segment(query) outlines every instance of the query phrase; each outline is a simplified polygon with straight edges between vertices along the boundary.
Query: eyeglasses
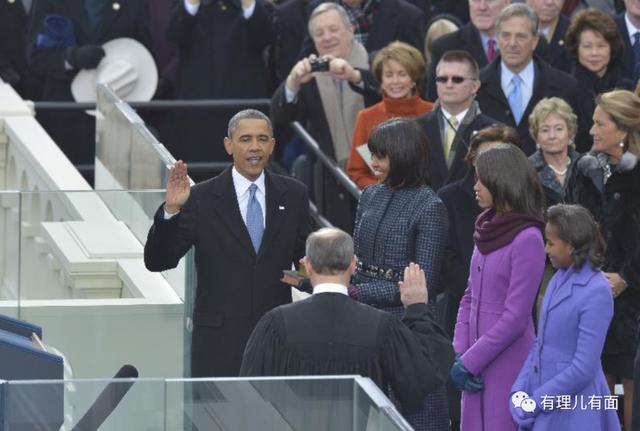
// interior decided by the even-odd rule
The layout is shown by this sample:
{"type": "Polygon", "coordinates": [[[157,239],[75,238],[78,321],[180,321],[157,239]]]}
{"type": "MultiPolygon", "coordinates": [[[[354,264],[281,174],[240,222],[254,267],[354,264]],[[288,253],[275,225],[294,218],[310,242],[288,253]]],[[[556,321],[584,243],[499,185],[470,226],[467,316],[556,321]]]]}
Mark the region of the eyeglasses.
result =
{"type": "Polygon", "coordinates": [[[437,76],[435,79],[436,83],[446,84],[449,80],[449,79],[455,84],[460,84],[464,82],[466,80],[476,80],[473,78],[468,78],[460,76],[437,76]]]}

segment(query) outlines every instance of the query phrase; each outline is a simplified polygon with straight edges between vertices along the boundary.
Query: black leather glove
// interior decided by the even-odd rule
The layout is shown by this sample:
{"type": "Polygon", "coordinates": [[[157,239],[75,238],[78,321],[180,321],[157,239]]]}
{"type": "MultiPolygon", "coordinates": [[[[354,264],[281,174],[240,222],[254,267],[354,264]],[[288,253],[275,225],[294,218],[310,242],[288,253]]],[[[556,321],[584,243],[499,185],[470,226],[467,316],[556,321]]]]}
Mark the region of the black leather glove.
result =
{"type": "Polygon", "coordinates": [[[99,45],[83,45],[85,46],[68,47],[66,60],[74,69],[95,69],[105,55],[104,49],[99,45]]]}

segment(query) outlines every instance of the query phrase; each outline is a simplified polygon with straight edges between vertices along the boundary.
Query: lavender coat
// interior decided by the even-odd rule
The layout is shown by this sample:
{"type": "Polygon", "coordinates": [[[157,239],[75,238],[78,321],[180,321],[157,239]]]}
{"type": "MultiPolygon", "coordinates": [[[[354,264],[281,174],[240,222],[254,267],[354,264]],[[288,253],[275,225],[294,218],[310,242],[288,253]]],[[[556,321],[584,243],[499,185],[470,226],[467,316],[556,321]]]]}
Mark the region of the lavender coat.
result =
{"type": "Polygon", "coordinates": [[[542,234],[539,228],[531,227],[521,231],[511,243],[486,255],[481,254],[475,247],[471,261],[469,283],[459,309],[454,337],[454,352],[461,354],[462,362],[472,374],[480,376],[485,386],[484,391],[473,393],[464,390],[462,397],[461,431],[513,431],[515,427],[507,404],[511,388],[528,354],[534,339],[534,330],[532,318],[532,308],[543,274],[545,257],[542,234]]]}
{"type": "Polygon", "coordinates": [[[523,390],[541,407],[543,396],[571,395],[572,404],[578,402],[576,410],[561,410],[557,409],[543,410],[537,415],[532,430],[573,430],[620,431],[620,426],[615,410],[605,410],[602,398],[602,409],[581,408],[581,404],[587,405],[591,396],[609,396],[610,392],[602,369],[600,359],[608,327],[613,314],[613,298],[607,281],[600,271],[595,271],[586,263],[578,273],[571,269],[558,271],[549,282],[542,306],[537,339],[511,391],[523,390]]]}

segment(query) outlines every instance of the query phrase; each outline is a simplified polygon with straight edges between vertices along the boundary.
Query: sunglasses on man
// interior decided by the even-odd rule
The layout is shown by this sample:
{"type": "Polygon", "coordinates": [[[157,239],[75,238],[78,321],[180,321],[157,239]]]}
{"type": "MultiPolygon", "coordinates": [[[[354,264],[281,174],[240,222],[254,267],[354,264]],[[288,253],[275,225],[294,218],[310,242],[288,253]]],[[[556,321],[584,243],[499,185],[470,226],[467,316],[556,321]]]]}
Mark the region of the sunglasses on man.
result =
{"type": "Polygon", "coordinates": [[[449,80],[449,79],[455,84],[460,84],[464,82],[466,80],[476,80],[473,78],[468,78],[460,76],[437,76],[435,79],[436,83],[446,84],[449,80]]]}

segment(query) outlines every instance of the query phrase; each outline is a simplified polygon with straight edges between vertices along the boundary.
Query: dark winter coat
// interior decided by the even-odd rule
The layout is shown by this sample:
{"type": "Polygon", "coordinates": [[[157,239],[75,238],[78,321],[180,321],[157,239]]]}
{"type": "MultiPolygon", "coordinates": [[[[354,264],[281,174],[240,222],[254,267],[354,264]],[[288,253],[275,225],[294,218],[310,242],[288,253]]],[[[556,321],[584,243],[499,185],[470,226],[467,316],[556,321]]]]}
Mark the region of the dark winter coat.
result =
{"type": "Polygon", "coordinates": [[[629,153],[624,156],[629,158],[629,163],[623,168],[624,163],[610,167],[611,175],[607,181],[603,181],[607,158],[606,154],[593,152],[579,159],[575,176],[571,179],[569,191],[569,201],[580,204],[590,210],[599,224],[607,246],[605,264],[602,271],[618,273],[629,285],[614,301],[614,315],[607,337],[604,350],[604,354],[636,354],[636,333],[638,326],[637,318],[640,314],[640,239],[640,166],[636,157],[629,153]]]}

